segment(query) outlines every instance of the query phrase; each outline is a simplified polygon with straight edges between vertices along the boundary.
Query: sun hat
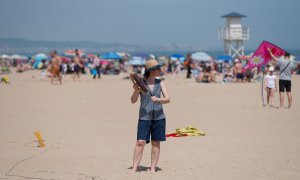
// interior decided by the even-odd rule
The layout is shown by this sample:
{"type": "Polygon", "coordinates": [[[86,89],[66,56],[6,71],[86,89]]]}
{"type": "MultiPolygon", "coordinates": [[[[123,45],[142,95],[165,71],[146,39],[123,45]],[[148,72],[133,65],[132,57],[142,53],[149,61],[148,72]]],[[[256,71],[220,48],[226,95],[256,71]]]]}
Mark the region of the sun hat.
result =
{"type": "Polygon", "coordinates": [[[145,67],[145,73],[158,69],[162,67],[157,61],[156,59],[150,59],[146,62],[145,67]]]}
{"type": "Polygon", "coordinates": [[[274,67],[272,65],[270,68],[269,66],[269,71],[274,71],[274,67]]]}

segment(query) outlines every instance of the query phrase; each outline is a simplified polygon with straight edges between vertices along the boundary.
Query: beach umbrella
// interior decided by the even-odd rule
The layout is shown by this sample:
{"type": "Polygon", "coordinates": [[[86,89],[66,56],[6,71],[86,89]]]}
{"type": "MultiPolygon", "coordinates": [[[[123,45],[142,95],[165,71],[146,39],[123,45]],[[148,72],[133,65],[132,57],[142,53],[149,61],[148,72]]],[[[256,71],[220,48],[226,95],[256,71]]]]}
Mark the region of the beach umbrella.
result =
{"type": "Polygon", "coordinates": [[[232,56],[226,55],[221,55],[216,58],[216,59],[220,61],[231,61],[233,59],[232,56]]]}
{"type": "Polygon", "coordinates": [[[204,52],[195,52],[197,53],[193,53],[191,56],[193,60],[198,61],[204,61],[206,62],[211,61],[214,59],[206,53],[204,52]]]}
{"type": "Polygon", "coordinates": [[[168,57],[166,56],[160,56],[159,55],[158,60],[163,61],[167,61],[168,59],[168,57]]]}
{"type": "Polygon", "coordinates": [[[125,52],[117,52],[117,54],[123,58],[127,58],[131,55],[129,53],[125,52]]]}
{"type": "Polygon", "coordinates": [[[145,65],[145,60],[130,60],[129,59],[128,64],[133,65],[145,65]]]}
{"type": "Polygon", "coordinates": [[[7,59],[11,56],[4,54],[0,56],[2,57],[0,58],[5,59],[7,59]]]}
{"type": "Polygon", "coordinates": [[[22,58],[21,55],[15,54],[13,55],[12,55],[8,58],[13,59],[21,59],[22,58]]]}
{"type": "MultiPolygon", "coordinates": [[[[75,56],[76,55],[75,50],[68,50],[64,52],[64,55],[67,56],[75,56]]],[[[83,51],[79,50],[78,52],[80,56],[84,56],[85,54],[83,51]]]]}
{"type": "Polygon", "coordinates": [[[43,53],[38,53],[40,54],[36,54],[34,57],[35,61],[40,61],[49,59],[48,58],[48,56],[47,55],[43,53]]]}
{"type": "Polygon", "coordinates": [[[184,62],[185,58],[186,57],[180,54],[173,54],[168,57],[172,60],[170,61],[175,61],[180,60],[181,63],[184,62]]]}
{"type": "Polygon", "coordinates": [[[298,56],[296,57],[295,58],[296,61],[300,61],[300,56],[298,56]]]}
{"type": "Polygon", "coordinates": [[[106,65],[110,64],[110,61],[109,61],[105,59],[100,59],[100,64],[102,65],[106,65]]]}
{"type": "Polygon", "coordinates": [[[153,59],[155,59],[157,57],[153,54],[149,54],[149,57],[153,59]]]}
{"type": "Polygon", "coordinates": [[[92,58],[91,59],[96,57],[96,55],[91,53],[90,53],[86,55],[88,58],[92,58]]]}
{"type": "Polygon", "coordinates": [[[71,58],[63,56],[61,56],[61,60],[64,62],[68,62],[71,61],[71,58]]]}
{"type": "Polygon", "coordinates": [[[119,60],[123,58],[116,53],[114,52],[108,52],[110,53],[106,53],[102,55],[101,54],[101,58],[106,59],[110,59],[119,60]]]}
{"type": "Polygon", "coordinates": [[[173,58],[175,58],[179,59],[185,56],[181,55],[182,54],[173,54],[168,57],[173,58]]]}
{"type": "Polygon", "coordinates": [[[153,55],[152,54],[150,55],[146,53],[134,53],[133,56],[138,57],[139,57],[146,59],[154,58],[152,57],[154,56],[155,59],[155,56],[153,55]]]}
{"type": "Polygon", "coordinates": [[[48,60],[48,56],[47,55],[43,53],[38,53],[40,54],[36,54],[34,57],[34,61],[35,59],[33,66],[33,68],[37,69],[38,68],[40,63],[41,63],[42,60],[48,60]]]}
{"type": "Polygon", "coordinates": [[[145,65],[146,61],[146,59],[141,57],[133,56],[132,59],[131,58],[128,62],[128,64],[135,65],[145,65]]]}

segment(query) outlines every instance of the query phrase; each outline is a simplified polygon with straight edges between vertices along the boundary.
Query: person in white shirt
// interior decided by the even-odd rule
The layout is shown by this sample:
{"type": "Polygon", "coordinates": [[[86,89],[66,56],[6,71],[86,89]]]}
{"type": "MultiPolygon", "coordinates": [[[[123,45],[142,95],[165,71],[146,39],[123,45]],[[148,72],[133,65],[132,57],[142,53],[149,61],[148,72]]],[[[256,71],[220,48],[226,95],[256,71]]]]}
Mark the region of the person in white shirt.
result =
{"type": "Polygon", "coordinates": [[[277,81],[276,76],[272,73],[274,73],[274,68],[272,65],[269,69],[269,74],[266,75],[265,80],[265,89],[267,92],[267,104],[271,107],[275,107],[274,104],[274,96],[275,90],[277,93],[277,81]]]}

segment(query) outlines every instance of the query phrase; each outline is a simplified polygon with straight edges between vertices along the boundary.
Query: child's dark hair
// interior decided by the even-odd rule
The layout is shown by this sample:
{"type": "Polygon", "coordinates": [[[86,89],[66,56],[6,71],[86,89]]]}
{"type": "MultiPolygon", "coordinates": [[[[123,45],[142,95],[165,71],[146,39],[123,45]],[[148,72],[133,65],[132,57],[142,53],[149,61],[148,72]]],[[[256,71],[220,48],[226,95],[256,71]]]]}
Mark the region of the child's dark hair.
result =
{"type": "Polygon", "coordinates": [[[286,57],[290,57],[290,53],[286,52],[285,52],[284,56],[286,57]]]}

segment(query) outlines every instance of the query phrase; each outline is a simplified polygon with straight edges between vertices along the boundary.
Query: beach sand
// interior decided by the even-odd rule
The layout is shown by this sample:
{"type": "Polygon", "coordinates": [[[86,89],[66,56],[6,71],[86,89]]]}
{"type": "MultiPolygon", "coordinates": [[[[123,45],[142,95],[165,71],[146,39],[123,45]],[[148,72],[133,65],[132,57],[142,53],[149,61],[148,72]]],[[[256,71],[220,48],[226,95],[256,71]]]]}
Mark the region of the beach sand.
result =
{"type": "MultiPolygon", "coordinates": [[[[130,99],[132,91],[132,84],[130,80],[123,80],[126,74],[118,76],[105,76],[100,80],[93,80],[90,75],[81,77],[80,82],[73,82],[70,76],[63,77],[63,85],[51,85],[48,79],[39,79],[39,71],[33,71],[20,74],[10,74],[11,85],[0,84],[0,179],[21,180],[21,179],[86,180],[160,179],[165,180],[193,179],[220,180],[277,180],[295,180],[300,179],[300,76],[293,76],[293,109],[278,109],[267,107],[261,107],[260,84],[256,83],[238,84],[198,84],[193,80],[181,78],[167,78],[165,82],[171,97],[171,103],[163,106],[167,119],[167,132],[174,132],[176,128],[191,126],[205,132],[207,136],[192,137],[168,138],[161,146],[161,152],[157,174],[149,173],[151,145],[146,145],[139,172],[135,174],[127,174],[132,164],[132,157],[135,144],[139,103],[131,104],[130,99]],[[46,144],[46,148],[39,148],[38,143],[34,135],[35,130],[40,132],[46,144]]],[[[274,103],[279,104],[278,92],[274,103]]]]}

